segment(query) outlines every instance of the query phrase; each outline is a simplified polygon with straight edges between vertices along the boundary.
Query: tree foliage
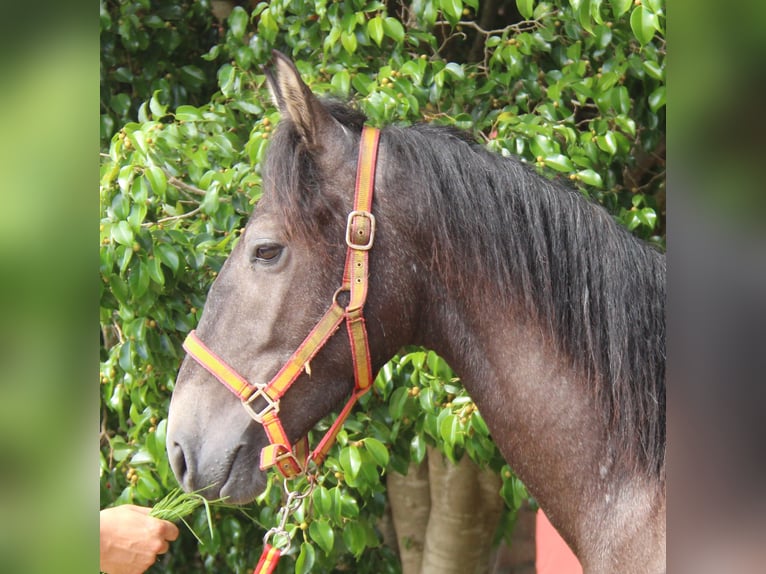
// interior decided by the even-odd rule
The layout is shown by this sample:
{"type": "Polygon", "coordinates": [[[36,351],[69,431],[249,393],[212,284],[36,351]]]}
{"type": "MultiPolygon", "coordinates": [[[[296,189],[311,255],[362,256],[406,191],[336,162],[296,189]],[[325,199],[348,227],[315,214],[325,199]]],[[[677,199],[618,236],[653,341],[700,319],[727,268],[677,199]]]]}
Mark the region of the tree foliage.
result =
{"type": "MultiPolygon", "coordinates": [[[[180,343],[199,318],[207,292],[261,191],[260,166],[279,116],[268,97],[261,68],[275,47],[291,56],[314,92],[351,99],[377,125],[429,121],[469,130],[493,152],[519,155],[549,177],[564,178],[607,207],[622,224],[647,240],[664,246],[665,23],[664,0],[574,0],[538,1],[416,0],[407,3],[354,0],[341,2],[280,0],[233,7],[218,35],[216,21],[205,1],[176,9],[174,2],[102,2],[102,125],[100,290],[101,356],[101,505],[129,502],[152,504],[176,485],[168,465],[164,443],[168,401],[182,353],[180,343]]],[[[290,558],[280,562],[279,572],[398,571],[397,557],[382,541],[376,525],[385,508],[385,472],[406,472],[409,462],[422,460],[430,443],[454,461],[465,455],[501,473],[509,517],[501,523],[507,533],[514,510],[528,494],[504,464],[477,409],[448,366],[434,352],[406,348],[380,371],[374,387],[349,419],[320,474],[319,486],[288,523],[295,538],[290,558]]],[[[274,525],[282,496],[281,482],[274,476],[257,507],[244,510],[219,509],[213,538],[198,528],[203,544],[185,534],[164,559],[165,571],[247,571],[257,561],[263,532],[274,525]]]]}
{"type": "Polygon", "coordinates": [[[209,1],[137,0],[130,1],[100,0],[101,83],[101,140],[107,142],[119,127],[135,117],[139,106],[154,95],[163,103],[175,107],[182,104],[204,104],[216,88],[214,77],[216,64],[202,57],[218,39],[218,30],[212,15],[209,1]]]}

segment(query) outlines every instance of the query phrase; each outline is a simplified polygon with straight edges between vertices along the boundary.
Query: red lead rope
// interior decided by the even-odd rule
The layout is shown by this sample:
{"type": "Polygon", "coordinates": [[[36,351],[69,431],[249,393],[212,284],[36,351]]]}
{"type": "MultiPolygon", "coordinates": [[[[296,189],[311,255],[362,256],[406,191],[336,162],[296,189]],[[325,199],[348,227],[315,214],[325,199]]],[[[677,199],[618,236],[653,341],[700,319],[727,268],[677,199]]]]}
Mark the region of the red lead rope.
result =
{"type": "Polygon", "coordinates": [[[259,561],[254,570],[254,574],[272,574],[276,568],[280,555],[280,550],[274,547],[269,544],[265,544],[263,552],[259,561]]]}
{"type": "MultiPolygon", "coordinates": [[[[275,466],[286,479],[305,473],[308,462],[312,460],[318,465],[324,460],[342,425],[358,399],[370,389],[373,381],[368,339],[363,312],[368,290],[369,252],[374,242],[376,222],[371,210],[372,206],[379,137],[379,130],[365,126],[362,132],[358,160],[353,211],[348,214],[346,232],[347,251],[342,284],[337,291],[329,308],[323,317],[271,381],[265,385],[252,384],[207,347],[193,330],[184,342],[184,348],[189,355],[237,396],[250,416],[264,427],[270,444],[261,451],[261,471],[275,466]],[[338,329],[345,319],[354,367],[355,388],[339,415],[313,452],[309,453],[305,436],[292,448],[278,415],[280,399],[303,371],[307,371],[310,361],[338,329]],[[345,308],[338,305],[337,298],[341,292],[349,292],[349,301],[345,308]],[[255,411],[254,404],[259,399],[266,405],[255,411]]],[[[276,566],[281,550],[265,542],[263,555],[253,574],[270,574],[276,566]]]]}

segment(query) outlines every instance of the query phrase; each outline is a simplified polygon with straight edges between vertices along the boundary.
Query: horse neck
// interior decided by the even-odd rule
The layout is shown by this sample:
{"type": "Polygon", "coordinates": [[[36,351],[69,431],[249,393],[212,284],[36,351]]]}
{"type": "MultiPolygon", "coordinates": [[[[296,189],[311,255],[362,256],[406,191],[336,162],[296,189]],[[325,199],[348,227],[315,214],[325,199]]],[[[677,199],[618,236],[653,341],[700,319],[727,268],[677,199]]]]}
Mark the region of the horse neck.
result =
{"type": "Polygon", "coordinates": [[[485,419],[502,454],[584,564],[591,563],[588,573],[600,571],[597,562],[606,561],[602,571],[614,568],[616,558],[608,555],[619,547],[622,555],[634,554],[645,562],[646,536],[661,538],[659,515],[656,484],[616,468],[607,438],[606,422],[599,413],[592,387],[545,334],[545,330],[525,313],[510,306],[498,306],[497,301],[505,299],[476,292],[473,296],[444,297],[448,289],[443,285],[434,289],[422,343],[440,353],[453,367],[485,419]],[[627,547],[636,544],[634,552],[627,547]]]}

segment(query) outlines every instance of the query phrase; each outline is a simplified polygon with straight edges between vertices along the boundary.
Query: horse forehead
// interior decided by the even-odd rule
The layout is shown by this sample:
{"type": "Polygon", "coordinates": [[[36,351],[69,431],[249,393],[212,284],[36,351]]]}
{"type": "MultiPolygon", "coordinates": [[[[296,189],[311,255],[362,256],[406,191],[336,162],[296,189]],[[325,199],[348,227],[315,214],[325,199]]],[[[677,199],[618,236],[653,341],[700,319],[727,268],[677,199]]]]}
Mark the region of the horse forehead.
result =
{"type": "Polygon", "coordinates": [[[286,223],[283,215],[279,213],[269,201],[264,198],[261,198],[252,213],[243,231],[243,239],[251,241],[263,237],[269,237],[280,238],[284,233],[286,227],[286,223]]]}

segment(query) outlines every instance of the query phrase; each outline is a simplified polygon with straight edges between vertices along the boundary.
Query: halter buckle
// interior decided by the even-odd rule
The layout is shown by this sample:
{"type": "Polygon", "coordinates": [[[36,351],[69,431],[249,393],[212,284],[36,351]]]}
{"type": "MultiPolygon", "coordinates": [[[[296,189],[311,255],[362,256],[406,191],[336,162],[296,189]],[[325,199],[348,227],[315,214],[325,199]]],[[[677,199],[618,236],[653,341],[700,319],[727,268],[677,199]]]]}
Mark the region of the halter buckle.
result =
{"type": "Polygon", "coordinates": [[[243,406],[248,414],[259,424],[263,424],[264,417],[274,410],[275,414],[279,412],[279,399],[274,400],[265,392],[267,387],[258,387],[254,393],[245,401],[242,402],[243,406]],[[257,411],[249,404],[258,398],[262,398],[268,404],[259,411],[257,411]]]}
{"type": "Polygon", "coordinates": [[[371,249],[373,245],[376,227],[376,223],[374,215],[368,211],[355,210],[348,213],[347,220],[346,235],[345,240],[348,247],[352,249],[366,251],[371,249]],[[365,229],[360,222],[355,226],[356,218],[366,219],[368,223],[369,229],[368,233],[365,233],[365,229]],[[361,244],[356,242],[357,238],[363,240],[367,236],[366,242],[361,244]],[[354,227],[357,230],[354,232],[354,227]]]}

